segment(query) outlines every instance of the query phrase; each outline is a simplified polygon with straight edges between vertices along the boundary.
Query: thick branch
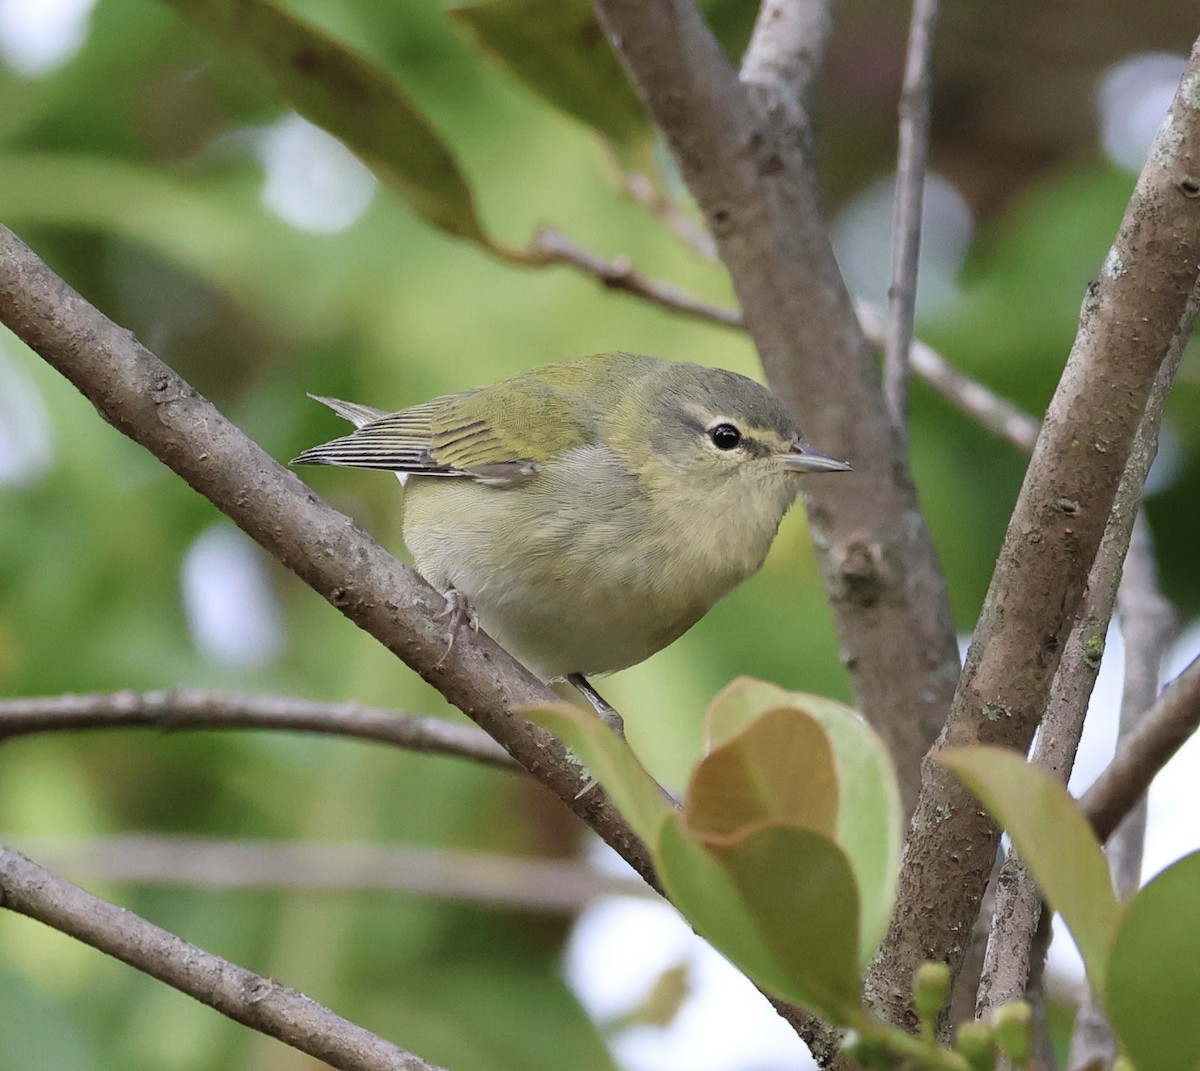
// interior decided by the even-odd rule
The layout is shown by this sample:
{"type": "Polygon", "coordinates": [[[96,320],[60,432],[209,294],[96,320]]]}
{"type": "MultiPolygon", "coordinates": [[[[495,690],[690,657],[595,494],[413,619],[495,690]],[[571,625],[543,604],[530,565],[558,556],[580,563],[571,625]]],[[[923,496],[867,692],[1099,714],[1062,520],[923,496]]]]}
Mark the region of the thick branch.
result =
{"type": "Polygon", "coordinates": [[[0,846],[0,906],[38,920],[142,971],[245,1025],[271,1036],[342,1071],[439,1071],[430,1064],[344,1019],[299,992],[200,949],[127,910],[89,894],[10,849],[0,846]]]}
{"type": "MultiPolygon", "coordinates": [[[[1160,427],[1168,395],[1188,337],[1182,334],[1176,338],[1156,378],[1126,465],[1099,549],[1088,578],[1086,594],[1057,668],[1033,753],[1033,761],[1051,771],[1065,785],[1070,777],[1103,653],[1105,638],[1122,583],[1123,567],[1139,510],[1144,484],[1157,452],[1160,427]]],[[[1024,997],[1030,977],[1040,972],[1041,965],[1034,950],[1036,933],[1049,927],[1039,919],[1043,911],[1041,891],[1018,853],[1012,851],[1005,860],[999,877],[992,925],[977,997],[977,1015],[986,1019],[1002,1003],[1024,997]]]]}
{"type": "Polygon", "coordinates": [[[170,691],[111,693],[11,699],[0,699],[0,740],[38,733],[129,727],[148,727],[164,731],[237,729],[282,730],[341,736],[390,744],[404,749],[460,757],[510,770],[518,768],[504,749],[482,731],[436,718],[347,703],[325,703],[289,698],[240,695],[188,689],[170,691]]]}
{"type": "Polygon", "coordinates": [[[567,859],[543,859],[370,843],[287,843],[174,836],[130,834],[104,838],[23,838],[17,847],[78,880],[131,882],[142,885],[185,885],[190,888],[227,889],[287,888],[385,891],[420,895],[526,911],[576,913],[600,896],[618,895],[658,899],[639,879],[608,876],[579,861],[567,859]]]}
{"type": "MultiPolygon", "coordinates": [[[[764,54],[763,35],[774,31],[760,18],[744,81],[740,81],[690,0],[593,0],[598,16],[652,117],[662,129],[716,239],[773,390],[798,414],[811,441],[852,461],[856,469],[835,487],[813,483],[806,488],[809,517],[856,703],[885,738],[898,767],[907,803],[914,799],[920,757],[942,724],[960,666],[946,591],[899,441],[883,400],[875,365],[836,265],[818,203],[817,188],[807,151],[809,131],[786,63],[750,62],[753,54],[764,54]]],[[[780,55],[796,54],[785,42],[780,55]]]]}
{"type": "Polygon", "coordinates": [[[0,319],[89,398],[104,418],[158,457],[310,586],[429,681],[582,818],[651,884],[657,882],[646,850],[601,791],[581,792],[590,780],[557,740],[519,715],[519,708],[557,702],[559,697],[485,635],[464,630],[447,653],[443,621],[444,600],[415,573],[398,562],[348,518],[331,507],[248,438],[166,365],[72,290],[8,229],[0,226],[0,319]]]}
{"type": "MultiPolygon", "coordinates": [[[[1156,377],[1175,337],[1190,332],[1200,256],[1200,198],[1196,197],[1200,158],[1200,48],[1198,44],[1134,193],[1115,242],[1084,303],[1077,338],[1040,435],[1007,534],[948,721],[936,747],[985,743],[1027,750],[1042,712],[1106,525],[1135,434],[1156,377]]],[[[909,1022],[905,986],[922,959],[944,960],[957,968],[988,877],[998,833],[995,823],[931,752],[904,854],[896,915],[868,981],[868,997],[893,1022],[909,1022]]]]}

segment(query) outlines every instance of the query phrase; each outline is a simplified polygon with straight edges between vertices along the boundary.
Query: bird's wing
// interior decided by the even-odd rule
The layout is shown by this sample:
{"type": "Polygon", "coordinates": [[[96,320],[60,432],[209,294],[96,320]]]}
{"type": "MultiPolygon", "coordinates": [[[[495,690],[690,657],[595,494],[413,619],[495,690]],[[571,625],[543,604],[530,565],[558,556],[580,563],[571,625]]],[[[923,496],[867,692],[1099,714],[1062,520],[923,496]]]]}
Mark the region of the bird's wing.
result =
{"type": "Polygon", "coordinates": [[[355,432],[302,452],[292,463],[339,465],[425,475],[470,477],[484,482],[505,485],[521,481],[539,472],[543,463],[581,441],[579,401],[561,390],[532,378],[507,388],[499,415],[495,413],[497,396],[486,397],[476,390],[442,397],[391,414],[335,399],[316,398],[358,426],[355,432]]]}

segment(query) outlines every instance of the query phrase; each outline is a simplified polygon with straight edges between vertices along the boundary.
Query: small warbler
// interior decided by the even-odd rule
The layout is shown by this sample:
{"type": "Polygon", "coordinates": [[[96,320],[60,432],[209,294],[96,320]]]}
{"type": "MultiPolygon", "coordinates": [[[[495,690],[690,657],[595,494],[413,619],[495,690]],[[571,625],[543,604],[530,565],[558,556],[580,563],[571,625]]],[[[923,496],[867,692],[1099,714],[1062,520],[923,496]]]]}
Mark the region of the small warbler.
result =
{"type": "Polygon", "coordinates": [[[357,427],[353,433],[305,451],[294,461],[396,471],[405,487],[403,538],[419,571],[452,600],[457,626],[465,609],[502,646],[544,680],[568,679],[615,725],[620,720],[585,679],[635,665],[674,641],[730,590],[760,568],[781,521],[798,494],[797,473],[849,470],[849,465],[805,446],[795,419],[764,386],[733,372],[625,353],[611,353],[555,363],[490,384],[393,412],[313,395],[357,427]]]}

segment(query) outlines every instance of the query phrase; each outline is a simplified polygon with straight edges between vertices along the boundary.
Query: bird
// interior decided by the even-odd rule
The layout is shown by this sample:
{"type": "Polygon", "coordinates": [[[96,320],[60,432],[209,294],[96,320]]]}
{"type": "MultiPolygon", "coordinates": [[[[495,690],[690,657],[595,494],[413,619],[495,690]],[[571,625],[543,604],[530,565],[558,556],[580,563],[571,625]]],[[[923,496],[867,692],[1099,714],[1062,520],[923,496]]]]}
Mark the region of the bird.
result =
{"type": "Polygon", "coordinates": [[[569,681],[614,728],[621,732],[621,719],[589,681],[639,663],[676,640],[729,591],[760,569],[785,514],[800,492],[800,474],[848,471],[852,466],[808,446],[791,412],[765,386],[732,371],[621,351],[560,361],[394,412],[310,394],[356,427],[353,432],[303,451],[292,462],[393,471],[404,486],[402,535],[417,570],[449,599],[450,642],[465,618],[477,624],[541,679],[569,681]]]}

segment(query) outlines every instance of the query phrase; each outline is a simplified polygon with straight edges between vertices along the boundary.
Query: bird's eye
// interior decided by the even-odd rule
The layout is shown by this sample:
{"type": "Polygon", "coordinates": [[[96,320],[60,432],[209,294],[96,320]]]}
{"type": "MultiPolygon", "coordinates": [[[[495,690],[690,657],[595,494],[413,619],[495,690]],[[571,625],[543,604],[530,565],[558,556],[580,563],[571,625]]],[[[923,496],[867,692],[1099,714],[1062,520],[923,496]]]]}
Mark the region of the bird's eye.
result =
{"type": "Polygon", "coordinates": [[[737,447],[741,441],[742,435],[737,427],[728,423],[720,423],[710,429],[709,435],[714,445],[719,449],[725,451],[731,450],[737,447]]]}

